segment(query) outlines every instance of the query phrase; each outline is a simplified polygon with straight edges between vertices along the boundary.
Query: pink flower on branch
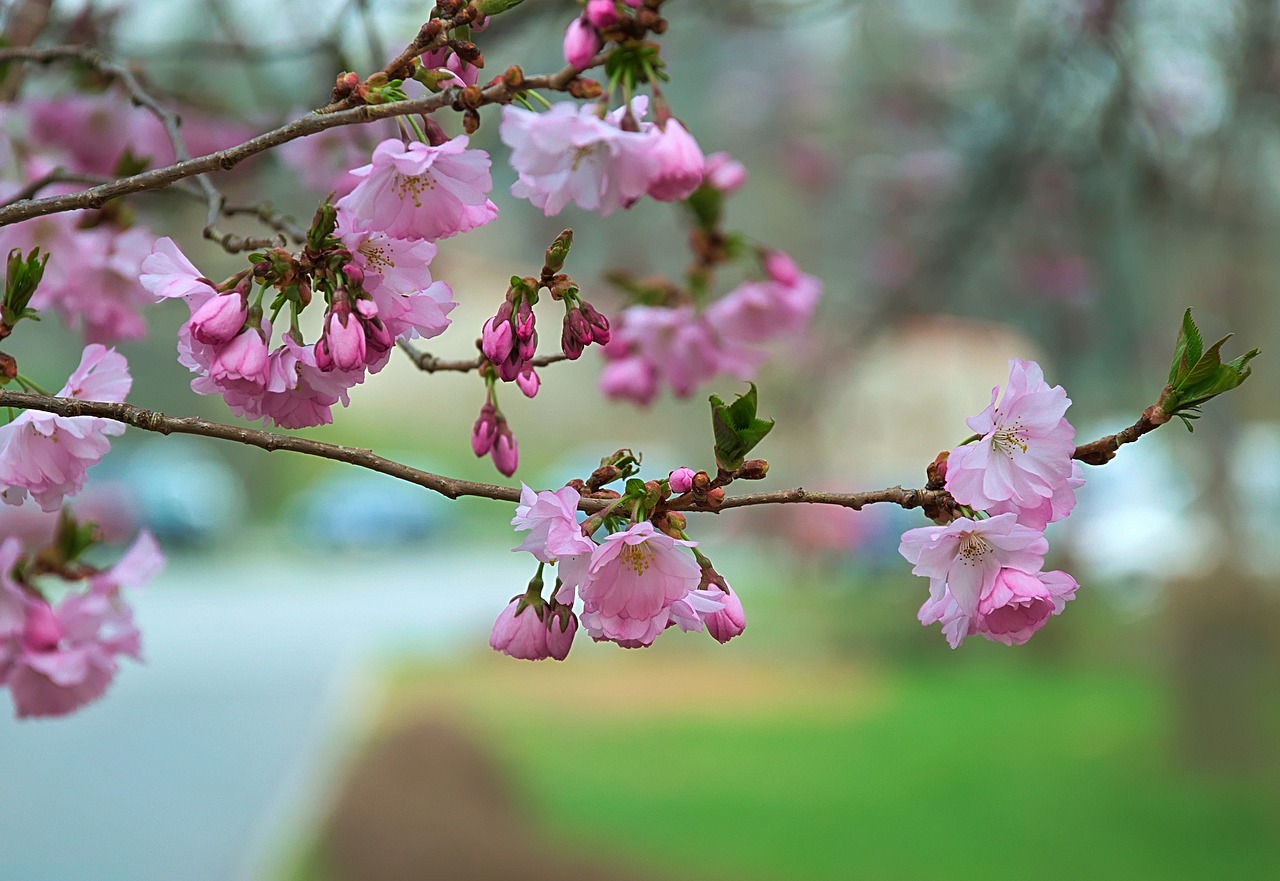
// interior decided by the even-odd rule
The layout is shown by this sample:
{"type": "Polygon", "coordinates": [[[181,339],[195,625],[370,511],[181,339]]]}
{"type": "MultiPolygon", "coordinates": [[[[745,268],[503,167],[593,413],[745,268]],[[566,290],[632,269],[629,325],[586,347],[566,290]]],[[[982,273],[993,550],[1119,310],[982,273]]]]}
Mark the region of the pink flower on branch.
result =
{"type": "Polygon", "coordinates": [[[944,634],[953,648],[959,646],[967,636],[980,635],[989,640],[1011,645],[1023,644],[1054,615],[1060,614],[1069,600],[1073,599],[1078,586],[1072,577],[1060,571],[1029,573],[1010,568],[1000,568],[989,591],[980,598],[975,615],[966,615],[951,592],[945,589],[925,602],[917,615],[922,624],[941,622],[944,634]]]}
{"type": "Polygon", "coordinates": [[[947,464],[946,488],[959,503],[986,511],[1003,502],[1016,509],[1036,508],[1062,490],[1072,475],[1075,430],[1063,416],[1071,402],[1060,385],[1049,388],[1037,363],[1014,359],[1010,361],[1010,377],[1001,399],[999,386],[993,389],[991,402],[986,410],[966,422],[979,437],[978,441],[951,450],[947,464]]]}
{"type": "MultiPolygon", "coordinates": [[[[96,417],[62,417],[39,411],[28,410],[0,429],[0,499],[11,505],[19,505],[29,493],[45,512],[57,510],[65,498],[79,492],[83,487],[88,469],[99,462],[110,448],[108,437],[123,434],[124,424],[96,417]]],[[[85,348],[79,365],[58,393],[60,397],[115,403],[122,402],[130,389],[131,379],[125,357],[96,343],[85,348]]]]}
{"type": "Polygon", "coordinates": [[[468,136],[460,136],[438,146],[431,146],[415,141],[407,145],[399,139],[386,139],[374,149],[371,163],[350,173],[361,180],[351,192],[338,201],[337,207],[349,217],[353,229],[379,231],[397,239],[434,241],[468,231],[491,221],[497,216],[497,207],[486,197],[492,188],[489,156],[484,151],[467,149],[468,136]]]}
{"type": "Polygon", "coordinates": [[[536,492],[522,483],[521,500],[511,524],[516,530],[529,532],[523,543],[513,550],[530,552],[540,562],[551,563],[558,558],[592,553],[596,547],[595,543],[583,535],[576,515],[581,496],[571,485],[555,491],[536,492]]]}

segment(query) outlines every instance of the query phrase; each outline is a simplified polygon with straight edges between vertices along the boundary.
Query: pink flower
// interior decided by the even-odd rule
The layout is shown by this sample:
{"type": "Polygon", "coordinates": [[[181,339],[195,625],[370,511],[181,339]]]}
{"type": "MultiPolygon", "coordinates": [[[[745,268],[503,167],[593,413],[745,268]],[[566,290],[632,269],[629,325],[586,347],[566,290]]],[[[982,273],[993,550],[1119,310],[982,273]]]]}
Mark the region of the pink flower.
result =
{"type": "Polygon", "coordinates": [[[704,183],[726,195],[732,194],[738,190],[745,184],[747,177],[747,171],[741,163],[735,160],[727,152],[718,152],[706,157],[703,171],[704,183]]]}
{"type": "Polygon", "coordinates": [[[25,593],[12,579],[13,570],[23,552],[22,540],[15,536],[8,536],[0,544],[0,639],[22,632],[25,619],[25,593]]]}
{"type": "Polygon", "coordinates": [[[1083,468],[1079,462],[1072,460],[1070,476],[1056,488],[1050,497],[1041,499],[1038,504],[1030,507],[1021,507],[1010,501],[995,502],[986,511],[991,514],[1010,513],[1015,514],[1019,523],[1034,529],[1043,530],[1049,523],[1058,521],[1068,516],[1074,508],[1076,501],[1075,490],[1085,484],[1083,468]]]}
{"type": "Polygon", "coordinates": [[[695,546],[694,542],[674,539],[656,530],[650,522],[642,521],[623,531],[609,536],[595,551],[578,592],[584,603],[583,624],[589,613],[604,637],[613,640],[633,640],[649,645],[670,622],[670,606],[698,589],[701,571],[694,558],[679,548],[695,546]]]}
{"type": "MultiPolygon", "coordinates": [[[[83,488],[87,470],[101,460],[110,447],[108,437],[124,433],[124,424],[96,417],[62,417],[43,412],[28,410],[0,429],[0,499],[11,505],[19,505],[29,493],[45,512],[56,510],[66,497],[76,494],[83,488]]],[[[132,383],[124,356],[97,343],[84,348],[81,362],[58,393],[60,397],[115,403],[123,402],[132,383]]]]}
{"type": "Polygon", "coordinates": [[[691,490],[696,473],[693,469],[686,467],[681,467],[669,473],[668,483],[672,492],[678,494],[687,492],[691,490]]]}
{"type": "Polygon", "coordinates": [[[320,370],[316,363],[313,346],[301,346],[287,333],[283,339],[284,345],[277,348],[270,356],[268,382],[263,390],[240,393],[224,390],[223,394],[234,413],[253,419],[264,418],[267,424],[287,428],[302,428],[332,423],[332,406],[340,402],[346,407],[348,400],[347,391],[365,378],[363,369],[349,372],[320,370]]]}
{"type": "Polygon", "coordinates": [[[430,146],[416,141],[406,145],[398,139],[386,139],[375,148],[371,163],[350,172],[362,181],[336,205],[350,217],[354,229],[381,231],[393,238],[435,240],[452,236],[486,224],[497,216],[497,207],[486,197],[492,187],[489,155],[482,150],[467,150],[468,136],[460,136],[438,146],[430,146]]]}
{"type": "Polygon", "coordinates": [[[1024,643],[1053,616],[1062,612],[1067,601],[1073,599],[1078,586],[1072,577],[1060,571],[1029,573],[1017,569],[1001,568],[988,591],[981,597],[975,615],[966,615],[949,589],[931,596],[920,609],[918,617],[923,624],[942,622],[943,631],[952,647],[958,647],[967,636],[980,634],[989,640],[1015,646],[1024,643]]]}
{"type": "MultiPolygon", "coordinates": [[[[465,87],[477,84],[479,76],[479,68],[462,60],[457,54],[448,49],[439,49],[422,55],[421,60],[424,67],[437,70],[442,68],[454,74],[457,83],[465,87]]],[[[473,23],[472,30],[476,31],[481,30],[473,23]]],[[[450,85],[447,81],[444,85],[450,85]]]]}
{"type": "MultiPolygon", "coordinates": [[[[793,282],[785,283],[779,280],[752,281],[743,283],[707,308],[706,319],[717,331],[726,344],[735,347],[769,342],[803,331],[810,321],[822,292],[822,282],[815,277],[797,272],[793,282]]],[[[775,256],[775,266],[780,264],[775,256]]]]}
{"type": "Polygon", "coordinates": [[[618,123],[600,119],[589,104],[581,107],[564,101],[541,113],[510,106],[504,107],[499,131],[502,139],[511,149],[511,164],[520,177],[510,190],[516,198],[527,198],[548,216],[558,215],[569,202],[606,216],[631,204],[646,192],[657,165],[652,153],[653,137],[647,132],[621,130],[618,123]]]}
{"type": "Polygon", "coordinates": [[[25,619],[21,634],[0,642],[0,680],[9,686],[19,718],[64,715],[102,696],[119,668],[115,657],[124,655],[141,661],[141,640],[130,610],[119,593],[122,586],[139,587],[163,565],[163,559],[150,536],[144,532],[114,567],[92,578],[86,591],[68,595],[54,608],[34,595],[26,598],[25,619]]]}
{"type": "Polygon", "coordinates": [[[1063,416],[1071,403],[1061,386],[1049,388],[1037,363],[1014,359],[1010,361],[1010,376],[1004,395],[997,405],[1000,389],[994,387],[989,407],[966,423],[981,439],[949,452],[946,488],[959,503],[986,511],[998,502],[1007,502],[1018,508],[1035,508],[1061,490],[1071,476],[1075,430],[1063,416]]]}
{"type": "Polygon", "coordinates": [[[596,548],[595,543],[583,535],[576,516],[581,497],[573,487],[567,486],[555,491],[536,492],[522,483],[521,500],[511,524],[518,531],[530,531],[523,543],[512,550],[529,552],[541,562],[550,563],[561,557],[591,554],[596,548]]]}
{"type": "Polygon", "coordinates": [[[746,627],[746,616],[742,609],[742,602],[736,592],[728,593],[714,585],[710,592],[717,593],[722,606],[718,611],[703,616],[703,620],[707,626],[707,631],[717,643],[726,643],[737,636],[741,636],[746,627]]]}
{"type": "Polygon", "coordinates": [[[217,293],[208,279],[204,278],[170,238],[164,237],[155,242],[149,255],[142,261],[140,280],[144,288],[158,299],[181,298],[187,301],[193,312],[209,298],[217,293]]]}
{"type": "Polygon", "coordinates": [[[724,366],[724,355],[716,337],[690,306],[673,308],[665,307],[633,306],[623,311],[603,352],[609,363],[601,380],[602,391],[612,397],[625,397],[647,404],[656,391],[659,380],[665,380],[679,397],[687,396],[724,366]]]}
{"type": "Polygon", "coordinates": [[[652,198],[662,201],[674,201],[688,198],[702,183],[705,161],[700,147],[679,121],[670,118],[663,129],[654,129],[653,155],[656,161],[656,168],[647,191],[652,198]]]}
{"type": "Polygon", "coordinates": [[[393,238],[379,231],[353,229],[355,223],[346,211],[339,211],[337,234],[353,255],[354,264],[363,274],[363,289],[372,296],[379,317],[392,337],[409,339],[435,337],[450,325],[448,314],[456,305],[452,299],[452,291],[446,283],[433,281],[429,266],[437,253],[437,246],[430,241],[393,238]]]}
{"type": "Polygon", "coordinates": [[[352,312],[345,299],[336,298],[326,316],[324,332],[316,345],[316,360],[321,369],[348,371],[362,369],[365,363],[366,349],[366,337],[364,327],[352,312]]]}
{"type": "Polygon", "coordinates": [[[948,525],[916,528],[903,533],[899,550],[903,557],[913,564],[913,573],[930,579],[930,595],[935,604],[941,600],[946,589],[954,597],[963,616],[971,618],[977,615],[979,599],[990,592],[1001,568],[1015,569],[1032,574],[1040,571],[1048,544],[1042,533],[1018,524],[1013,514],[1000,514],[984,520],[960,518],[948,525]]]}
{"type": "Polygon", "coordinates": [[[637,354],[627,355],[625,347],[618,347],[624,353],[610,357],[606,348],[607,362],[600,378],[599,388],[606,397],[613,399],[631,400],[643,406],[649,405],[658,393],[658,373],[655,367],[642,356],[637,354]]]}
{"type": "Polygon", "coordinates": [[[223,384],[241,382],[264,388],[268,377],[268,350],[266,341],[269,337],[269,330],[250,326],[245,328],[228,343],[218,349],[209,366],[208,376],[216,383],[223,384]]]}
{"type": "Polygon", "coordinates": [[[489,644],[494,649],[515,658],[529,660],[541,660],[551,656],[548,644],[549,628],[543,616],[547,614],[546,606],[540,602],[531,602],[526,595],[515,596],[497,618],[492,629],[489,644]]]}

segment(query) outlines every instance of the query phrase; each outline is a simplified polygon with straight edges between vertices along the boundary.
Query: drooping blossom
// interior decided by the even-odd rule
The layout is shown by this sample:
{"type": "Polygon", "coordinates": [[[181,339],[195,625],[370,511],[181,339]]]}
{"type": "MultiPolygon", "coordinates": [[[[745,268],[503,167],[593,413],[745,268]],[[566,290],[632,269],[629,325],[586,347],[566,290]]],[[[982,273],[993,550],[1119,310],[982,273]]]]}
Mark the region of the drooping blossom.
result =
{"type": "Polygon", "coordinates": [[[551,656],[548,644],[549,628],[545,617],[548,613],[546,605],[540,601],[531,601],[524,595],[514,597],[500,614],[493,625],[489,642],[492,648],[511,657],[526,660],[541,660],[551,656]]]}
{"type": "Polygon", "coordinates": [[[443,281],[433,281],[429,265],[437,253],[437,246],[430,241],[395,238],[377,230],[361,230],[347,212],[341,211],[336,233],[353,256],[353,261],[363,274],[362,289],[372,297],[379,318],[393,338],[409,340],[418,338],[429,339],[443,333],[451,323],[448,314],[456,307],[451,287],[443,281]]]}
{"type": "Polygon", "coordinates": [[[948,461],[946,488],[958,502],[984,511],[1003,501],[1017,508],[1036,508],[1059,492],[1072,474],[1075,430],[1063,416],[1071,402],[1061,386],[1048,387],[1038,363],[1012,358],[1008,383],[1001,398],[999,386],[993,389],[990,406],[966,423],[981,438],[951,451],[948,461]]]}
{"type": "Polygon", "coordinates": [[[592,553],[597,545],[582,534],[576,515],[581,496],[571,485],[558,490],[536,492],[522,482],[521,499],[511,524],[518,531],[528,531],[530,535],[513,551],[527,551],[541,562],[550,563],[561,557],[592,553]]]}
{"type": "Polygon", "coordinates": [[[350,172],[361,181],[350,193],[338,201],[337,207],[351,217],[352,229],[381,231],[392,238],[433,241],[465,232],[492,221],[497,215],[497,206],[486,197],[492,188],[489,155],[483,151],[467,149],[469,140],[464,134],[436,147],[415,141],[409,144],[395,138],[384,140],[374,150],[371,163],[350,172]]]}
{"type": "Polygon", "coordinates": [[[1048,543],[1041,532],[1018,524],[1014,514],[1001,514],[982,520],[960,518],[947,525],[916,528],[903,533],[899,550],[903,557],[913,564],[913,573],[930,579],[930,596],[933,603],[941,601],[946,590],[954,598],[962,615],[968,619],[976,616],[980,599],[992,590],[997,575],[1002,568],[1015,569],[1030,574],[1040,572],[1048,543]]]}
{"type": "MultiPolygon", "coordinates": [[[[590,105],[578,106],[571,102],[562,102],[541,113],[510,106],[505,107],[499,129],[501,138],[511,149],[511,164],[520,177],[510,190],[515,197],[528,199],[548,216],[558,215],[569,202],[604,216],[626,207],[646,193],[657,166],[652,154],[653,138],[649,132],[622,130],[620,115],[601,120],[590,105]]],[[[639,97],[632,106],[644,108],[639,97]]]]}
{"type": "Polygon", "coordinates": [[[979,634],[990,640],[1010,645],[1019,645],[1025,642],[1053,616],[1062,613],[1067,601],[1074,599],[1078,585],[1072,577],[1060,571],[1029,573],[1017,569],[1001,568],[988,591],[979,600],[976,613],[967,615],[950,591],[946,589],[927,600],[921,608],[918,616],[922,624],[941,623],[944,634],[953,648],[958,647],[966,637],[979,634]]]}
{"type": "MultiPolygon", "coordinates": [[[[123,434],[123,423],[97,417],[63,417],[40,411],[28,410],[0,429],[0,500],[12,505],[20,505],[28,494],[46,511],[56,510],[66,497],[76,494],[83,488],[88,468],[98,463],[110,448],[108,437],[123,434]]],[[[84,349],[80,363],[57,394],[61,397],[113,403],[122,402],[132,385],[125,357],[98,344],[91,344],[84,349]]]]}
{"type": "Polygon", "coordinates": [[[578,619],[570,607],[556,603],[552,603],[548,610],[547,624],[548,628],[547,644],[549,656],[553,659],[563,661],[567,656],[571,648],[574,637],[578,628],[578,619]]]}
{"type": "Polygon", "coordinates": [[[706,311],[706,320],[729,346],[740,347],[766,343],[795,335],[806,328],[821,296],[822,284],[817,277],[799,272],[790,258],[780,252],[773,252],[766,260],[766,266],[774,276],[765,280],[744,282],[708,307],[706,311]]]}
{"type": "Polygon", "coordinates": [[[130,609],[120,593],[123,587],[140,587],[163,566],[163,558],[150,535],[143,532],[115,566],[91,578],[85,591],[68,594],[55,608],[38,596],[27,595],[22,632],[0,640],[0,681],[9,686],[18,718],[65,715],[102,696],[118,670],[117,656],[123,655],[141,661],[141,640],[130,609]]]}
{"type": "Polygon", "coordinates": [[[186,300],[194,313],[206,300],[217,293],[210,281],[202,276],[199,271],[181,251],[170,237],[162,237],[153,244],[151,252],[142,262],[140,280],[143,287],[158,299],[180,298],[186,300]]]}
{"type": "Polygon", "coordinates": [[[678,120],[673,118],[666,121],[665,127],[654,126],[652,153],[655,160],[655,168],[647,190],[649,196],[660,201],[674,201],[688,198],[703,182],[705,161],[703,154],[697,142],[678,120]]]}
{"type": "Polygon", "coordinates": [[[698,589],[702,572],[694,558],[681,549],[694,546],[695,542],[675,539],[656,530],[650,522],[642,521],[621,532],[609,536],[595,550],[580,584],[572,585],[565,570],[559,573],[567,588],[575,587],[584,604],[583,625],[598,629],[606,639],[650,644],[671,621],[671,605],[698,589]]]}
{"type": "Polygon", "coordinates": [[[710,635],[719,642],[723,644],[742,634],[746,626],[745,615],[739,595],[736,591],[728,592],[716,585],[709,589],[721,603],[721,608],[703,616],[703,620],[710,635]]]}
{"type": "Polygon", "coordinates": [[[610,397],[628,398],[643,404],[649,404],[663,381],[679,396],[687,396],[721,369],[725,363],[716,337],[690,306],[675,307],[632,306],[622,312],[613,328],[610,341],[603,350],[607,363],[601,378],[601,389],[610,397]]]}

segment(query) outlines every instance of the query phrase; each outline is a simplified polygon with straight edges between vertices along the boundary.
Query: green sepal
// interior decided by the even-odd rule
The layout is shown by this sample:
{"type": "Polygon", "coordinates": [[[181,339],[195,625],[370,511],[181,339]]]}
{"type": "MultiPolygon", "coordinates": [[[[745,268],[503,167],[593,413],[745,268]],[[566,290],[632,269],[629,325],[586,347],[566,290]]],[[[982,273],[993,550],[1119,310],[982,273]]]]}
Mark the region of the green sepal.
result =
{"type": "Polygon", "coordinates": [[[625,486],[625,495],[630,498],[643,499],[647,497],[648,491],[643,480],[634,477],[627,479],[625,486]]]}
{"type": "Polygon", "coordinates": [[[752,383],[748,392],[737,397],[732,404],[726,405],[717,395],[710,396],[715,444],[714,451],[718,466],[726,470],[735,470],[741,467],[746,457],[764,438],[774,426],[774,420],[762,420],[757,417],[758,395],[756,386],[752,383]]]}
{"type": "Polygon", "coordinates": [[[475,4],[481,15],[488,16],[497,15],[510,10],[521,4],[524,0],[476,0],[475,4]]]}

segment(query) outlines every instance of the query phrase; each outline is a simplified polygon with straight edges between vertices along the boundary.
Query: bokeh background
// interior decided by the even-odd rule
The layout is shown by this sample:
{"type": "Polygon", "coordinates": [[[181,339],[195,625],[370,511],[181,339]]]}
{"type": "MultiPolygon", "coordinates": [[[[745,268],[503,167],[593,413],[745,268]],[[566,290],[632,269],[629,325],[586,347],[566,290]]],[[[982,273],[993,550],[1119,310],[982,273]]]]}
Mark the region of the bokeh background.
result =
{"type": "MultiPolygon", "coordinates": [[[[525,664],[491,653],[487,627],[533,572],[511,553],[510,506],[476,499],[451,503],[376,474],[192,438],[125,436],[94,473],[88,499],[122,539],[143,524],[158,534],[172,562],[137,603],[150,663],[125,669],[107,699],[66,720],[0,724],[0,878],[375,881],[382,879],[1176,879],[1280,877],[1280,468],[1280,397],[1271,356],[1280,349],[1280,10],[1272,0],[868,0],[856,2],[685,2],[667,3],[671,102],[706,150],[729,150],[750,168],[749,185],[730,201],[728,226],[786,251],[826,283],[820,314],[804,344],[779,350],[759,379],[762,411],[779,422],[760,451],[772,464],[766,487],[857,489],[923,483],[925,463],[959,441],[1014,357],[1036,358],[1075,401],[1069,415],[1084,440],[1128,426],[1161,390],[1181,312],[1190,305],[1209,339],[1237,331],[1241,350],[1262,347],[1252,380],[1209,406],[1194,435],[1173,423],[1090,472],[1075,515],[1051,528],[1052,565],[1077,575],[1080,598],[1023,648],[969,641],[957,652],[914,619],[927,587],[895,552],[901,531],[925,523],[916,512],[773,508],[694,518],[690,531],[744,598],[748,632],[723,648],[700,634],[669,634],[643,653],[579,643],[565,664],[525,664]]],[[[376,69],[415,33],[430,5],[379,0],[57,3],[40,41],[92,41],[137,65],[157,92],[188,110],[260,130],[325,99],[337,71],[376,69]]],[[[472,143],[494,153],[498,222],[443,244],[435,268],[457,291],[456,326],[429,350],[464,358],[513,274],[530,274],[560,228],[576,230],[569,270],[595,304],[622,305],[603,277],[614,268],[679,275],[685,234],[673,207],[647,201],[607,222],[571,209],[553,219],[505,194],[512,180],[491,108],[472,143]]],[[[555,487],[622,446],[643,452],[647,476],[711,465],[707,394],[741,391],[731,380],[645,410],[602,400],[595,388],[600,362],[548,367],[537,399],[501,398],[521,445],[520,480],[555,487]]],[[[484,391],[474,375],[424,375],[397,359],[324,428],[305,432],[458,477],[496,479],[466,442],[484,391]]],[[[220,400],[192,396],[172,348],[182,306],[152,309],[150,340],[123,346],[137,378],[130,400],[171,413],[231,419],[220,400]]],[[[491,70],[554,71],[573,2],[528,0],[477,37],[491,70]]],[[[296,160],[268,155],[218,180],[239,201],[266,199],[306,220],[319,197],[296,160]]],[[[151,227],[171,233],[211,278],[241,265],[199,238],[200,206],[161,194],[134,203],[151,227]]],[[[76,362],[77,342],[49,321],[11,340],[26,373],[61,377],[76,362]]],[[[35,94],[65,92],[67,80],[53,70],[28,74],[35,94]]],[[[3,3],[9,32],[26,3],[3,3]]]]}

